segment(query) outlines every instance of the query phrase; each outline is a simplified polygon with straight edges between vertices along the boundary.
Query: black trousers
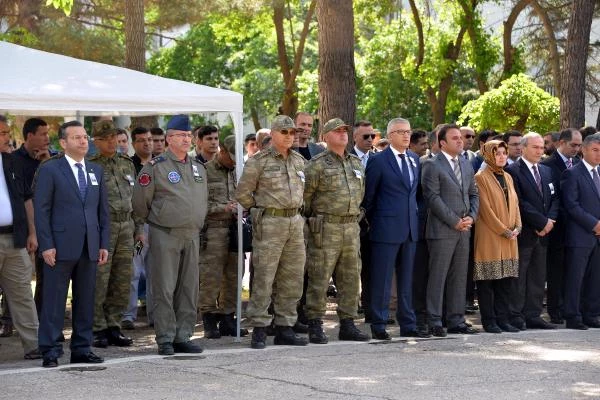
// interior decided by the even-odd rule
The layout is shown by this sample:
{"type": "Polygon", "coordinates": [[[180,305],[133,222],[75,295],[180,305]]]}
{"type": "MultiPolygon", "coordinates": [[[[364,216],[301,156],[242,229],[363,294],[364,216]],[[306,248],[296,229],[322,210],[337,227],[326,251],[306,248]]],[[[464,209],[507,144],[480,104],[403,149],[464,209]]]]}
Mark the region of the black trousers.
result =
{"type": "Polygon", "coordinates": [[[543,311],[543,303],[545,287],[547,246],[538,241],[530,246],[519,246],[519,277],[514,280],[515,287],[511,299],[511,320],[518,319],[529,320],[540,317],[543,311]]]}
{"type": "Polygon", "coordinates": [[[413,276],[413,284],[412,288],[413,294],[413,306],[415,313],[418,327],[423,327],[427,325],[427,291],[429,255],[426,239],[422,239],[417,242],[416,246],[413,276]]]}
{"type": "Polygon", "coordinates": [[[510,299],[514,294],[515,283],[514,282],[515,278],[505,278],[496,280],[483,280],[477,281],[478,294],[482,325],[487,325],[497,323],[508,323],[510,310],[509,305],[510,299]]]}
{"type": "Polygon", "coordinates": [[[552,231],[547,249],[547,313],[553,318],[561,318],[563,313],[565,284],[564,286],[565,262],[565,258],[564,237],[557,232],[554,236],[552,231]]]}
{"type": "Polygon", "coordinates": [[[361,227],[360,243],[361,269],[361,293],[360,297],[361,305],[364,311],[365,317],[367,320],[371,319],[372,315],[370,304],[371,292],[370,288],[371,282],[370,273],[371,275],[371,246],[367,231],[363,232],[363,228],[361,227]]]}

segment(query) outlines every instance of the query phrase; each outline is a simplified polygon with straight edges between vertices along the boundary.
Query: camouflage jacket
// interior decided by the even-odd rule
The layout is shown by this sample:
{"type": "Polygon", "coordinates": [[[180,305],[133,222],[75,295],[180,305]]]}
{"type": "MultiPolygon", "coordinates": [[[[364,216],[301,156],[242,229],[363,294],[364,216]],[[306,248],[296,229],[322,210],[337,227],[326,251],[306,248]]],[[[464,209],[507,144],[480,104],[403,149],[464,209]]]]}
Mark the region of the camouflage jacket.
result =
{"type": "Polygon", "coordinates": [[[230,170],[225,167],[215,158],[205,164],[207,174],[208,190],[208,211],[207,218],[215,220],[227,220],[232,219],[233,214],[225,209],[229,202],[235,200],[236,179],[235,168],[230,170]]]}

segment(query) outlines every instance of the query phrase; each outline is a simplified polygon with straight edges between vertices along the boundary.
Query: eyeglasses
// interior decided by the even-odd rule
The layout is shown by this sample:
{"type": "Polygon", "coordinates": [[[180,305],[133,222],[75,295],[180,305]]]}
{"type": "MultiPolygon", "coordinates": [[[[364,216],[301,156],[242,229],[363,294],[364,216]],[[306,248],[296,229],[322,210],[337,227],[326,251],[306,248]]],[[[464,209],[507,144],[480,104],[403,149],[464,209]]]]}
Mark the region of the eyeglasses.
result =
{"type": "Polygon", "coordinates": [[[284,135],[295,135],[296,131],[295,129],[282,129],[278,132],[284,135]]]}
{"type": "Polygon", "coordinates": [[[363,136],[362,134],[363,140],[373,139],[377,136],[374,134],[364,134],[363,136]]]}
{"type": "Polygon", "coordinates": [[[189,138],[189,139],[193,138],[193,135],[190,133],[176,133],[169,135],[172,136],[182,138],[189,138]]]}
{"type": "Polygon", "coordinates": [[[389,134],[393,134],[396,133],[402,135],[410,135],[412,134],[412,130],[397,130],[389,132],[389,134]]]}
{"type": "Polygon", "coordinates": [[[466,137],[464,138],[471,139],[475,138],[475,135],[472,134],[468,134],[464,136],[466,137]]]}

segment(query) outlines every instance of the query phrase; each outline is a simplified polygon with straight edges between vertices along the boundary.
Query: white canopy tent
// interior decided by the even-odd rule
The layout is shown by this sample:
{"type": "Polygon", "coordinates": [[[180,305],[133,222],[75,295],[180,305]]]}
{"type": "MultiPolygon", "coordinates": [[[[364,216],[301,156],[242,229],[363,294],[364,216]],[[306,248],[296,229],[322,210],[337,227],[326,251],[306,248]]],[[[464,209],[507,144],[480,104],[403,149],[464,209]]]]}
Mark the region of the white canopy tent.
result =
{"type": "MultiPolygon", "coordinates": [[[[243,96],[235,92],[156,76],[128,69],[69,57],[28,48],[0,41],[0,76],[4,77],[0,88],[0,112],[28,116],[132,116],[194,114],[205,112],[226,112],[232,117],[236,138],[236,165],[243,166],[243,96]]],[[[238,316],[241,315],[241,282],[243,267],[243,254],[240,250],[238,262],[238,316]]],[[[240,219],[237,231],[242,232],[240,219]]],[[[242,173],[239,167],[238,176],[242,173]]]]}

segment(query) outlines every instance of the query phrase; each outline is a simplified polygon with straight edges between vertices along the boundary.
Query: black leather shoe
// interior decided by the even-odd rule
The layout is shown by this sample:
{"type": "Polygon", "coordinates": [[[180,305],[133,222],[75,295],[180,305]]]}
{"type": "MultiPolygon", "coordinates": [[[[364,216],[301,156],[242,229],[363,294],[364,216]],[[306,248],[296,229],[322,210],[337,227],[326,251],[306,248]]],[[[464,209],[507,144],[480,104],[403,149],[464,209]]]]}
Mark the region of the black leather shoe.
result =
{"type": "Polygon", "coordinates": [[[583,323],[590,328],[600,328],[600,322],[597,317],[593,319],[585,319],[583,323]]]}
{"type": "Polygon", "coordinates": [[[204,351],[203,350],[200,346],[196,344],[191,341],[188,341],[184,342],[177,342],[173,343],[173,348],[176,354],[177,353],[201,353],[204,351]]]}
{"type": "Polygon", "coordinates": [[[518,318],[512,319],[509,324],[521,331],[525,331],[527,328],[525,321],[521,318],[520,317],[518,318]]]}
{"type": "Polygon", "coordinates": [[[101,363],[105,362],[103,358],[96,355],[92,352],[88,352],[90,353],[82,354],[73,354],[72,352],[70,359],[70,363],[74,364],[75,363],[89,363],[94,364],[101,363]]]}
{"type": "Polygon", "coordinates": [[[558,329],[553,325],[547,322],[540,317],[537,318],[533,318],[529,320],[527,320],[526,325],[528,329],[558,329]]]}
{"type": "Polygon", "coordinates": [[[361,341],[363,342],[371,340],[369,336],[361,331],[356,327],[352,318],[345,318],[340,321],[340,327],[338,337],[339,340],[344,341],[361,341]]]}
{"type": "Polygon", "coordinates": [[[447,335],[446,329],[442,326],[432,326],[431,328],[430,326],[430,331],[433,337],[446,337],[447,335]]]}
{"type": "Polygon", "coordinates": [[[327,296],[329,297],[336,298],[338,293],[336,286],[332,284],[331,283],[328,287],[327,292],[327,296]]]}
{"type": "Polygon", "coordinates": [[[372,328],[371,327],[372,338],[378,340],[391,340],[391,337],[387,331],[383,330],[375,330],[372,328]]]}
{"type": "Polygon", "coordinates": [[[453,327],[447,329],[447,332],[453,334],[475,334],[479,332],[476,328],[470,327],[464,324],[453,327]]]}
{"type": "Polygon", "coordinates": [[[204,330],[204,337],[207,339],[219,339],[221,336],[221,332],[217,325],[219,322],[223,323],[221,319],[221,315],[219,315],[212,313],[204,313],[202,317],[204,330]]]}
{"type": "Polygon", "coordinates": [[[109,345],[114,345],[120,347],[127,347],[132,345],[133,341],[134,340],[129,337],[124,336],[118,327],[110,327],[106,336],[109,345]]]}
{"type": "Polygon", "coordinates": [[[295,333],[301,333],[303,334],[308,333],[308,325],[304,324],[299,320],[298,319],[292,328],[295,333]]]}
{"type": "Polygon", "coordinates": [[[256,349],[264,349],[266,346],[267,333],[265,327],[254,327],[253,329],[251,343],[251,348],[256,349]]]}
{"type": "Polygon", "coordinates": [[[93,346],[99,348],[107,348],[108,346],[107,330],[100,330],[102,331],[94,332],[93,337],[93,346]]]}
{"type": "MultiPolygon", "coordinates": [[[[219,332],[221,336],[237,336],[236,332],[237,323],[237,319],[235,318],[235,314],[231,313],[232,314],[227,314],[222,316],[219,325],[219,332]]],[[[240,328],[240,337],[244,337],[249,334],[248,330],[244,328],[240,328]]]]}
{"type": "Polygon", "coordinates": [[[165,355],[169,356],[170,355],[174,355],[175,353],[172,343],[164,343],[158,345],[158,354],[161,355],[165,355]]]}
{"type": "Polygon", "coordinates": [[[403,331],[401,330],[400,336],[403,337],[427,338],[431,337],[431,334],[427,331],[419,330],[403,331]]]}
{"type": "Polygon", "coordinates": [[[584,323],[580,321],[572,320],[571,321],[567,320],[566,323],[566,327],[567,329],[584,330],[588,330],[588,326],[584,324],[584,323]]]}
{"type": "Polygon", "coordinates": [[[276,334],[274,340],[274,344],[277,345],[305,346],[308,345],[308,340],[303,337],[297,336],[292,327],[286,326],[276,326],[276,334]]]}
{"type": "Polygon", "coordinates": [[[43,358],[41,353],[38,348],[36,348],[24,354],[24,359],[29,360],[39,359],[43,358]]]}
{"type": "Polygon", "coordinates": [[[308,332],[309,342],[315,344],[328,344],[328,339],[324,332],[322,328],[322,320],[318,319],[310,319],[308,326],[308,332]]]}
{"type": "Polygon", "coordinates": [[[511,324],[507,322],[498,322],[497,325],[502,331],[506,332],[515,333],[520,332],[520,330],[511,324]]]}
{"type": "Polygon", "coordinates": [[[483,327],[484,331],[490,333],[499,334],[503,332],[503,331],[497,324],[493,323],[494,324],[484,324],[483,327]]]}
{"type": "Polygon", "coordinates": [[[557,325],[561,325],[565,323],[564,319],[560,317],[556,316],[551,316],[550,318],[550,322],[553,324],[557,325]]]}
{"type": "Polygon", "coordinates": [[[58,366],[58,362],[56,357],[51,357],[44,357],[43,360],[42,366],[45,368],[53,368],[58,366]]]}

